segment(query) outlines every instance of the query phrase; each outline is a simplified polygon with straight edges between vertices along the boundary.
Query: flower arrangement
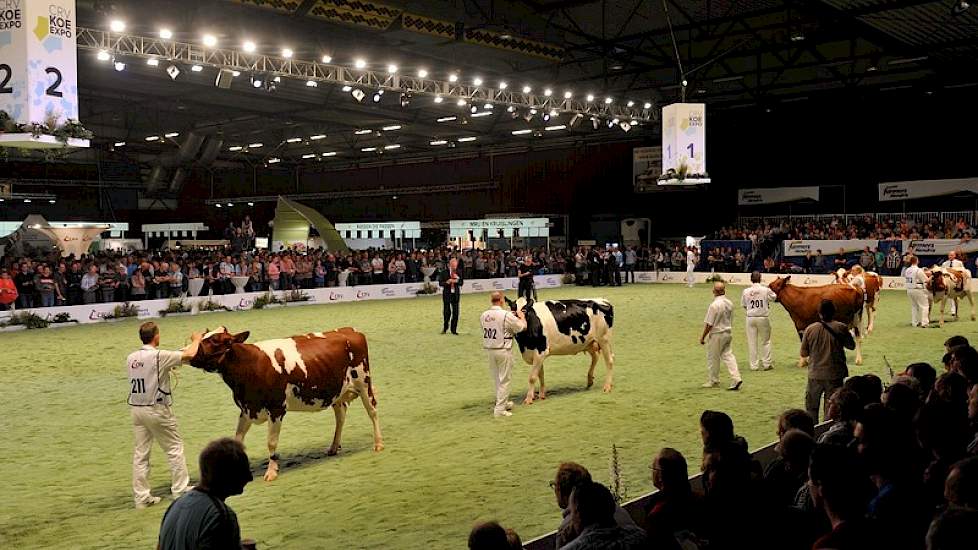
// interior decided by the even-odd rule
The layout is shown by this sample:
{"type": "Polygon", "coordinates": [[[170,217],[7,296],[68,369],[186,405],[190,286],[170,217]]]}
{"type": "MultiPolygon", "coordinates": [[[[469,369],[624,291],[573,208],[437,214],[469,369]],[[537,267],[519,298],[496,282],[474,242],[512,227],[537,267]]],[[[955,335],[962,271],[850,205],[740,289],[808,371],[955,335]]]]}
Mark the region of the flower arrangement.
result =
{"type": "Polygon", "coordinates": [[[12,119],[6,111],[0,111],[0,133],[29,133],[35,138],[45,135],[52,135],[62,144],[67,145],[69,139],[73,138],[82,139],[92,139],[95,135],[78,121],[70,118],[63,123],[58,124],[58,116],[54,113],[49,113],[42,122],[33,122],[21,124],[12,119]]]}
{"type": "Polygon", "coordinates": [[[277,304],[281,304],[284,302],[276,296],[273,292],[269,291],[264,294],[258,297],[253,301],[252,308],[258,310],[262,309],[267,306],[277,304]]]}
{"type": "Polygon", "coordinates": [[[19,325],[25,326],[28,329],[37,329],[46,328],[51,323],[44,318],[30,311],[26,311],[22,312],[15,312],[4,322],[0,322],[0,327],[7,327],[19,325]]]}
{"type": "Polygon", "coordinates": [[[223,311],[231,311],[231,309],[218,302],[213,301],[212,299],[208,298],[207,300],[198,303],[198,312],[223,311]]]}
{"type": "Polygon", "coordinates": [[[66,312],[61,312],[50,318],[49,322],[54,324],[73,323],[77,323],[79,322],[71,317],[70,313],[66,312]]]}
{"type": "Polygon", "coordinates": [[[311,296],[300,289],[296,289],[289,291],[284,294],[284,303],[299,302],[303,302],[311,300],[311,296]]]}
{"type": "Polygon", "coordinates": [[[415,293],[418,295],[430,295],[434,294],[438,292],[438,287],[434,283],[430,282],[425,282],[423,286],[415,293]]]}
{"type": "Polygon", "coordinates": [[[192,306],[185,300],[181,298],[171,299],[168,303],[166,308],[159,311],[160,316],[164,317],[169,314],[188,313],[192,311],[192,306]]]}
{"type": "Polygon", "coordinates": [[[111,313],[107,314],[103,318],[107,320],[114,319],[121,319],[133,317],[137,317],[139,313],[139,309],[137,305],[125,302],[116,306],[111,313]]]}

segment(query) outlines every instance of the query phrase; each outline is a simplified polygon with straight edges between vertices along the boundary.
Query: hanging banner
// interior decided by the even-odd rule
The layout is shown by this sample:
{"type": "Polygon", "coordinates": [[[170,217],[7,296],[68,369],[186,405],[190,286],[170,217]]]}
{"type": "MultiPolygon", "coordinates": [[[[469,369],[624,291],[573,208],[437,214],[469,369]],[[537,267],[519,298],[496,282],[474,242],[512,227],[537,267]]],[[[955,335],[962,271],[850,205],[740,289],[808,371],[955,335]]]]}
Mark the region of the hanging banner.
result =
{"type": "Polygon", "coordinates": [[[67,119],[77,120],[79,116],[78,102],[75,9],[75,0],[1,0],[0,5],[0,98],[0,110],[6,111],[14,121],[24,124],[33,123],[63,124],[67,119]]]}
{"type": "Polygon", "coordinates": [[[497,237],[501,236],[508,237],[513,236],[514,230],[522,237],[530,236],[541,237],[549,237],[549,218],[496,218],[494,219],[466,220],[450,220],[449,236],[465,238],[469,236],[469,231],[472,231],[478,240],[481,236],[483,230],[487,230],[489,237],[497,237]]]}
{"type": "Polygon", "coordinates": [[[740,189],[738,192],[738,205],[742,206],[747,205],[782,203],[808,199],[818,201],[819,199],[819,187],[815,186],[813,187],[790,187],[770,188],[740,189]]]}
{"type": "Polygon", "coordinates": [[[972,253],[978,251],[978,240],[942,239],[927,239],[925,240],[907,240],[903,241],[903,250],[912,250],[916,256],[944,256],[953,251],[957,252],[972,253]]]}
{"type": "Polygon", "coordinates": [[[840,249],[846,253],[861,251],[868,246],[871,250],[879,245],[879,240],[852,240],[785,240],[783,243],[785,256],[804,256],[809,252],[815,253],[817,250],[821,250],[823,255],[833,255],[838,253],[840,249]]]}
{"type": "Polygon", "coordinates": [[[662,170],[662,147],[638,147],[633,149],[633,168],[632,179],[633,187],[638,188],[643,188],[647,186],[654,187],[662,170]]]}
{"type": "Polygon", "coordinates": [[[663,108],[662,115],[662,173],[667,172],[670,168],[680,172],[680,165],[686,165],[686,174],[706,174],[705,121],[705,104],[699,103],[674,103],[663,108]]]}
{"type": "Polygon", "coordinates": [[[961,179],[925,180],[883,183],[878,185],[879,201],[906,200],[928,197],[947,195],[964,192],[978,193],[978,178],[963,178],[961,179]]]}

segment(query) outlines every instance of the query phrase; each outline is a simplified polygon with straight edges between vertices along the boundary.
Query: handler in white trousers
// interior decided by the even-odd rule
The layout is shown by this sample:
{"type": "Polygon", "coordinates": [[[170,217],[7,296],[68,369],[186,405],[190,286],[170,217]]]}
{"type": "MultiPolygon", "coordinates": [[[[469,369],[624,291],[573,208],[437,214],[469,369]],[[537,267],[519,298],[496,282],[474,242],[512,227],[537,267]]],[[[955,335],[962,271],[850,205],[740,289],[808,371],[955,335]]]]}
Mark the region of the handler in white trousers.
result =
{"type": "Polygon", "coordinates": [[[761,273],[756,271],[751,274],[752,285],[742,292],[742,306],[746,312],[746,329],[749,354],[749,367],[752,371],[772,369],[771,327],[769,319],[770,302],[776,300],[776,295],[769,287],[761,285],[761,273]]]}
{"type": "MultiPolygon", "coordinates": [[[[948,259],[941,264],[941,267],[949,271],[958,272],[964,271],[966,269],[962,260],[958,259],[959,255],[956,251],[950,251],[948,254],[948,259]]],[[[957,305],[955,300],[950,300],[951,307],[950,312],[952,316],[957,316],[956,305],[957,305]]],[[[957,278],[955,276],[955,284],[959,285],[957,278]]],[[[962,290],[961,286],[957,286],[958,290],[962,290]]]]}
{"type": "Polygon", "coordinates": [[[736,391],[741,387],[742,381],[737,364],[736,359],[731,350],[732,313],[733,309],[732,303],[725,296],[725,282],[716,282],[713,289],[714,299],[708,309],[704,323],[704,328],[699,344],[707,346],[708,381],[702,387],[711,388],[719,385],[719,365],[721,361],[725,364],[732,379],[732,383],[728,390],[736,391]]]}
{"type": "Polygon", "coordinates": [[[919,259],[915,256],[911,256],[910,261],[910,265],[904,272],[905,283],[907,291],[911,304],[911,318],[912,326],[916,327],[919,326],[925,328],[929,325],[929,294],[926,288],[928,276],[926,272],[918,266],[919,259]]]}
{"type": "Polygon", "coordinates": [[[176,418],[171,410],[172,400],[170,378],[170,372],[182,362],[188,362],[196,355],[202,336],[199,332],[192,335],[192,343],[182,351],[159,350],[160,335],[158,326],[151,321],[140,325],[139,332],[143,347],[127,356],[127,367],[130,393],[128,399],[133,426],[135,445],[133,456],[133,488],[135,507],[140,509],[159,503],[161,498],[151,495],[148,477],[150,469],[150,454],[153,441],[157,442],[166,454],[171,472],[171,492],[174,500],[189,490],[189,478],[182,439],[178,431],[176,418]]]}
{"type": "Polygon", "coordinates": [[[686,278],[687,286],[691,289],[694,285],[694,271],[696,263],[696,256],[694,247],[687,247],[686,260],[686,278]]]}
{"type": "Polygon", "coordinates": [[[514,404],[509,399],[509,388],[513,364],[512,349],[512,342],[515,335],[526,328],[525,315],[523,311],[512,312],[503,309],[504,298],[501,292],[496,291],[491,294],[491,302],[492,306],[481,315],[481,322],[484,337],[483,346],[488,356],[490,374],[495,388],[495,403],[492,415],[497,418],[512,416],[511,410],[514,404]]]}

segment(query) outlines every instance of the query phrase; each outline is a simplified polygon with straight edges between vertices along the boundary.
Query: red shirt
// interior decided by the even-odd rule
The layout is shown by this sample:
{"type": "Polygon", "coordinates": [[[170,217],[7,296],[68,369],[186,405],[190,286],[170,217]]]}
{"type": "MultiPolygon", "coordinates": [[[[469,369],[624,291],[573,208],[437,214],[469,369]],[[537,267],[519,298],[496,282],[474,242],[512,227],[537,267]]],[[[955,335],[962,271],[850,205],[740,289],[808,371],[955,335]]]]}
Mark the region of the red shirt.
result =
{"type": "Polygon", "coordinates": [[[0,304],[8,305],[14,302],[19,295],[13,280],[9,278],[5,279],[0,278],[0,304]]]}

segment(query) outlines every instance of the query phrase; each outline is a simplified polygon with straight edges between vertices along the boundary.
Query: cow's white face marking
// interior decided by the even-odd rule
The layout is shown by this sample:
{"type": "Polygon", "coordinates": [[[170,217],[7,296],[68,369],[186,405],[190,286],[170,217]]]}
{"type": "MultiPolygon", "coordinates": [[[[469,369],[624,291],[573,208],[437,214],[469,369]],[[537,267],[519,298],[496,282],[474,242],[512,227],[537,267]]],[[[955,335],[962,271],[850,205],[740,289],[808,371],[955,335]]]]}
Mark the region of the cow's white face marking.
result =
{"type": "Polygon", "coordinates": [[[224,326],[220,326],[215,329],[203,335],[203,339],[206,339],[217,334],[224,334],[228,333],[228,329],[224,326]]]}
{"type": "Polygon", "coordinates": [[[296,342],[291,338],[260,341],[253,344],[264,352],[269,358],[276,372],[290,374],[297,366],[304,374],[308,374],[305,364],[297,348],[296,342]],[[281,350],[284,360],[284,364],[280,364],[276,358],[276,350],[281,350]]]}

